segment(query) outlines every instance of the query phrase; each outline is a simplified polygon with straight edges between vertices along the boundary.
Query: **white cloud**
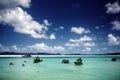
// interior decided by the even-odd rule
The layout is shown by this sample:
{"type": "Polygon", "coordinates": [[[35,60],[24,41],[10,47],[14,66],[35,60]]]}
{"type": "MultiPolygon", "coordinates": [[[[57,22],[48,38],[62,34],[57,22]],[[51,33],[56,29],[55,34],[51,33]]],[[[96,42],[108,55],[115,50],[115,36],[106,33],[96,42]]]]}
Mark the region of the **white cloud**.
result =
{"type": "Polygon", "coordinates": [[[33,51],[38,51],[36,52],[43,51],[48,51],[49,50],[53,51],[52,47],[49,47],[43,43],[36,43],[36,44],[29,46],[28,47],[33,51]]]}
{"type": "Polygon", "coordinates": [[[101,50],[99,49],[95,50],[99,52],[101,50]]]}
{"type": "Polygon", "coordinates": [[[16,45],[14,45],[11,47],[15,50],[17,50],[18,49],[16,45]]]}
{"type": "Polygon", "coordinates": [[[50,37],[50,39],[56,39],[55,34],[51,34],[50,37]]]}
{"type": "Polygon", "coordinates": [[[3,47],[1,43],[0,46],[1,49],[3,47]]]}
{"type": "Polygon", "coordinates": [[[0,44],[0,50],[4,49],[4,48],[2,44],[0,44]]]}
{"type": "Polygon", "coordinates": [[[60,29],[56,28],[53,30],[57,30],[56,31],[60,29]]]}
{"type": "Polygon", "coordinates": [[[69,42],[65,44],[65,46],[72,47],[81,47],[79,46],[86,47],[84,46],[88,47],[92,47],[96,45],[95,44],[93,41],[93,38],[85,35],[84,36],[79,38],[80,39],[69,39],[69,42]]]}
{"type": "Polygon", "coordinates": [[[72,47],[76,47],[80,46],[79,43],[66,43],[65,46],[72,47]]]}
{"type": "Polygon", "coordinates": [[[112,27],[112,29],[120,31],[120,21],[116,20],[112,22],[111,21],[112,27]]]}
{"type": "Polygon", "coordinates": [[[62,26],[60,26],[60,29],[64,29],[64,27],[62,26]]]}
{"type": "Polygon", "coordinates": [[[7,47],[4,47],[1,43],[0,45],[0,52],[3,51],[8,51],[11,50],[7,47]]]}
{"type": "Polygon", "coordinates": [[[17,45],[7,46],[7,47],[0,44],[0,51],[5,51],[12,52],[10,51],[15,52],[34,52],[32,53],[41,52],[47,52],[52,53],[63,52],[65,51],[64,47],[60,46],[55,46],[51,47],[53,46],[48,46],[44,43],[37,43],[35,44],[26,46],[21,48],[16,46],[17,45]],[[56,52],[56,51],[57,51],[58,52],[56,52]]]}
{"type": "Polygon", "coordinates": [[[92,32],[88,29],[86,29],[82,27],[73,27],[71,28],[71,32],[73,32],[79,34],[87,33],[91,33],[92,32]]]}
{"type": "Polygon", "coordinates": [[[99,29],[99,27],[97,26],[94,28],[99,29]]]}
{"type": "Polygon", "coordinates": [[[54,29],[55,30],[63,30],[65,28],[62,26],[59,27],[54,29]]]}
{"type": "Polygon", "coordinates": [[[77,42],[71,42],[73,43],[69,42],[65,44],[65,46],[72,47],[81,47],[79,46],[84,47],[91,47],[95,46],[95,43],[93,42],[79,42],[81,43],[77,42]]]}
{"type": "Polygon", "coordinates": [[[102,48],[102,50],[107,50],[107,48],[102,48]]]}
{"type": "Polygon", "coordinates": [[[47,44],[41,43],[37,43],[35,44],[27,47],[33,51],[40,52],[52,52],[56,53],[56,51],[59,52],[64,51],[64,48],[61,46],[55,46],[53,47],[45,45],[47,44]]]}
{"type": "Polygon", "coordinates": [[[28,8],[30,7],[31,0],[0,0],[0,9],[5,9],[9,8],[10,9],[20,6],[28,8]]]}
{"type": "Polygon", "coordinates": [[[71,39],[68,41],[73,42],[81,42],[88,41],[92,41],[93,40],[92,37],[90,37],[85,35],[79,39],[71,39]]]}
{"type": "MultiPolygon", "coordinates": [[[[1,43],[0,45],[0,52],[25,52],[25,49],[24,48],[20,48],[15,45],[9,46],[3,46],[1,43]]],[[[27,50],[26,49],[26,51],[27,51],[27,50]]]]}
{"type": "Polygon", "coordinates": [[[45,23],[41,24],[33,19],[34,18],[20,7],[21,6],[26,7],[30,7],[30,4],[31,0],[9,0],[11,1],[5,0],[1,0],[0,3],[1,4],[0,7],[4,7],[2,8],[0,8],[0,23],[7,24],[13,27],[15,32],[21,33],[23,34],[27,34],[34,38],[43,38],[47,39],[48,37],[46,33],[48,30],[48,26],[52,25],[50,24],[52,23],[49,23],[47,19],[43,20],[43,22],[45,23]]]}
{"type": "Polygon", "coordinates": [[[45,30],[46,32],[48,29],[46,25],[42,24],[40,24],[34,20],[31,16],[32,15],[30,15],[25,11],[22,10],[22,8],[18,7],[13,10],[6,10],[6,11],[1,14],[3,15],[0,15],[0,22],[4,22],[10,25],[14,28],[14,31],[20,33],[27,34],[33,37],[34,38],[47,38],[45,30]]]}
{"type": "Polygon", "coordinates": [[[87,51],[91,51],[91,48],[90,47],[86,47],[82,50],[85,52],[87,51]]]}
{"type": "Polygon", "coordinates": [[[107,13],[113,14],[120,13],[120,6],[118,1],[115,2],[111,4],[112,3],[108,3],[104,6],[107,8],[106,14],[107,13]]]}
{"type": "Polygon", "coordinates": [[[95,43],[93,42],[87,42],[83,43],[83,46],[87,46],[91,47],[95,46],[95,43]]]}
{"type": "Polygon", "coordinates": [[[116,36],[116,37],[112,34],[108,34],[108,44],[112,46],[113,45],[120,45],[120,37],[116,36]]]}
{"type": "Polygon", "coordinates": [[[91,48],[87,47],[86,48],[85,47],[86,51],[91,51],[91,48]]]}
{"type": "Polygon", "coordinates": [[[92,41],[93,40],[92,37],[90,37],[85,35],[79,39],[82,41],[92,41]]]}
{"type": "Polygon", "coordinates": [[[64,51],[64,48],[61,46],[54,46],[54,49],[58,51],[64,51]]]}
{"type": "Polygon", "coordinates": [[[50,24],[46,18],[45,20],[43,20],[45,25],[47,26],[51,26],[52,24],[51,22],[50,24]]]}

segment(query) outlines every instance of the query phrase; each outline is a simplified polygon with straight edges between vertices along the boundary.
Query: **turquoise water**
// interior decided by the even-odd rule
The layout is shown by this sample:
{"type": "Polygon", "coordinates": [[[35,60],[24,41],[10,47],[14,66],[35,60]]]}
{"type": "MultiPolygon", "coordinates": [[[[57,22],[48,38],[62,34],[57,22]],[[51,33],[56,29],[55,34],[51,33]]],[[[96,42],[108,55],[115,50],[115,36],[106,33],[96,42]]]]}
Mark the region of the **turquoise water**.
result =
{"type": "Polygon", "coordinates": [[[113,56],[89,56],[82,56],[83,61],[83,65],[78,66],[74,65],[74,61],[78,58],[74,57],[70,57],[62,58],[64,57],[58,58],[60,57],[48,58],[42,58],[43,60],[43,62],[37,63],[33,63],[33,59],[35,58],[0,58],[0,80],[120,80],[120,56],[115,56],[113,57],[117,57],[118,60],[115,62],[110,61],[113,56]],[[61,63],[62,59],[69,59],[70,61],[70,63],[68,64],[63,64],[61,63]],[[10,67],[9,63],[12,62],[15,64],[11,66],[10,67]],[[25,65],[23,68],[22,64],[26,64],[25,65]],[[26,61],[28,62],[23,62],[26,61]]]}

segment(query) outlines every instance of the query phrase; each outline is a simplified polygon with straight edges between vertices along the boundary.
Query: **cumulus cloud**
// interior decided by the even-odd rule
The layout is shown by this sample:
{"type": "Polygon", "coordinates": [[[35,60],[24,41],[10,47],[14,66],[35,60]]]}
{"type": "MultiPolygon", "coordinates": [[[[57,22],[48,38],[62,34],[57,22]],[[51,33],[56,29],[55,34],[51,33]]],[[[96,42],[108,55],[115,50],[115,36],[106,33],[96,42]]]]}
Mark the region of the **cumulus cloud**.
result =
{"type": "Polygon", "coordinates": [[[111,21],[112,27],[113,30],[117,30],[120,31],[120,21],[116,20],[112,22],[111,21]]]}
{"type": "Polygon", "coordinates": [[[14,45],[11,47],[15,50],[17,50],[18,49],[16,45],[14,45]]]}
{"type": "Polygon", "coordinates": [[[16,45],[8,46],[3,46],[1,43],[0,45],[0,52],[28,52],[29,50],[28,49],[24,47],[24,48],[17,47],[16,45]]]}
{"type": "Polygon", "coordinates": [[[47,38],[45,30],[46,32],[48,29],[46,25],[42,24],[40,24],[34,20],[31,16],[32,15],[30,15],[25,11],[22,10],[22,8],[18,7],[13,10],[9,10],[5,11],[1,16],[0,14],[0,22],[4,22],[10,25],[14,28],[14,31],[20,33],[27,34],[33,37],[34,38],[47,38]]]}
{"type": "Polygon", "coordinates": [[[11,9],[16,8],[14,7],[20,6],[28,8],[30,7],[31,0],[0,0],[0,9],[9,9],[7,8],[11,9]]]}
{"type": "Polygon", "coordinates": [[[63,52],[65,50],[64,47],[60,46],[52,46],[54,47],[48,46],[44,43],[37,43],[29,46],[27,46],[27,49],[31,50],[31,52],[35,52],[33,51],[38,52],[51,52],[56,53],[56,51],[59,52],[63,52]]]}
{"type": "Polygon", "coordinates": [[[50,24],[52,23],[49,23],[47,19],[43,20],[43,24],[41,24],[33,19],[34,18],[20,7],[18,6],[29,7],[30,5],[31,0],[9,0],[11,1],[5,0],[1,0],[0,3],[0,4],[4,4],[0,6],[6,7],[2,9],[0,9],[1,10],[0,15],[0,23],[5,23],[13,27],[15,32],[21,33],[23,34],[27,34],[34,38],[43,38],[47,39],[48,37],[46,33],[48,30],[48,26],[52,25],[50,24]],[[14,3],[15,3],[15,5],[11,5],[14,3]]]}
{"type": "Polygon", "coordinates": [[[71,30],[71,32],[73,32],[77,34],[90,33],[92,32],[88,29],[86,29],[82,27],[72,27],[71,30]]]}
{"type": "Polygon", "coordinates": [[[120,6],[118,1],[117,1],[113,3],[107,3],[105,6],[107,9],[106,13],[115,14],[120,13],[120,6]]]}
{"type": "Polygon", "coordinates": [[[82,37],[79,38],[81,39],[71,39],[68,41],[73,42],[81,42],[88,41],[92,41],[93,39],[93,38],[85,35],[82,37]]]}
{"type": "Polygon", "coordinates": [[[79,38],[80,39],[69,39],[69,42],[65,44],[65,46],[72,47],[80,47],[78,46],[87,47],[91,47],[95,46],[95,43],[93,42],[93,38],[85,35],[84,36],[79,38]]]}
{"type": "Polygon", "coordinates": [[[8,47],[4,47],[1,43],[0,46],[0,51],[9,51],[10,49],[8,47]]]}
{"type": "Polygon", "coordinates": [[[120,45],[120,37],[116,36],[115,36],[112,34],[108,34],[108,44],[112,46],[113,45],[120,45]]]}
{"type": "Polygon", "coordinates": [[[76,47],[80,46],[79,43],[66,43],[65,46],[72,47],[76,47]]]}
{"type": "Polygon", "coordinates": [[[95,43],[93,42],[86,42],[82,45],[84,46],[88,46],[91,47],[95,46],[95,43]]]}
{"type": "Polygon", "coordinates": [[[43,20],[45,25],[47,26],[51,26],[52,24],[51,22],[50,24],[46,18],[45,20],[43,20]]]}
{"type": "Polygon", "coordinates": [[[5,51],[12,52],[10,51],[17,52],[35,52],[33,53],[38,52],[49,52],[53,53],[51,52],[56,53],[57,50],[57,52],[61,52],[65,51],[64,47],[60,46],[52,46],[54,47],[48,46],[44,43],[37,43],[35,44],[26,46],[21,48],[22,47],[17,47],[16,45],[8,46],[7,47],[0,44],[0,51],[5,51]]]}
{"type": "Polygon", "coordinates": [[[56,39],[55,34],[51,34],[50,37],[50,39],[56,39]]]}
{"type": "Polygon", "coordinates": [[[60,46],[54,46],[54,49],[58,51],[64,51],[65,50],[64,47],[60,46]]]}
{"type": "Polygon", "coordinates": [[[89,47],[85,47],[82,51],[84,52],[89,51],[91,51],[91,48],[89,47]]]}
{"type": "Polygon", "coordinates": [[[26,47],[32,51],[41,52],[52,52],[61,51],[59,52],[64,51],[64,48],[61,46],[53,46],[55,47],[48,46],[44,43],[36,43],[36,44],[28,46],[26,47]]]}

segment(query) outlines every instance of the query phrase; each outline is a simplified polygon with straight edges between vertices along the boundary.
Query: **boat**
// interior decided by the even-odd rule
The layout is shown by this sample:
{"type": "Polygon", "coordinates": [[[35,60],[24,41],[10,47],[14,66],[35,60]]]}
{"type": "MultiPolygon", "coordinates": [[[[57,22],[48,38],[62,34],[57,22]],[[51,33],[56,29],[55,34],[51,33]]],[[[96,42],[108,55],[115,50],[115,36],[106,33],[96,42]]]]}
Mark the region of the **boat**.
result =
{"type": "Polygon", "coordinates": [[[21,57],[26,58],[32,57],[31,56],[31,54],[25,54],[21,57]]]}

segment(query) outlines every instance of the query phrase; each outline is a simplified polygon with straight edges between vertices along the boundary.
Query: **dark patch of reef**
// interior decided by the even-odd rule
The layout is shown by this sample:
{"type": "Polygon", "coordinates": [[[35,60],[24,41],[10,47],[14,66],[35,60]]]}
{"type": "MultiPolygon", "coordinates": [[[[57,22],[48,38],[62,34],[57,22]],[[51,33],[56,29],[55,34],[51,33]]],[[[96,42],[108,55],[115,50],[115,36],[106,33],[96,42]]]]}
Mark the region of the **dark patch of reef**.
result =
{"type": "MultiPolygon", "coordinates": [[[[83,65],[83,60],[80,56],[79,58],[77,58],[74,62],[75,65],[83,65]]],[[[38,63],[43,61],[43,59],[42,59],[38,56],[33,59],[33,63],[38,63]]],[[[62,62],[64,64],[69,64],[71,62],[67,59],[63,59],[62,62]]],[[[117,59],[118,58],[115,57],[111,58],[111,61],[117,61],[117,59]]],[[[10,67],[11,66],[15,64],[12,62],[9,63],[10,67]]],[[[22,67],[25,67],[25,64],[22,64],[22,67]]],[[[28,61],[23,61],[24,63],[28,61]]]]}
{"type": "Polygon", "coordinates": [[[62,63],[69,63],[69,60],[64,59],[63,58],[62,63]]]}
{"type": "Polygon", "coordinates": [[[14,63],[10,62],[9,65],[14,65],[14,63]]]}
{"type": "MultiPolygon", "coordinates": [[[[77,65],[82,65],[83,64],[82,61],[83,61],[80,56],[75,62],[74,60],[74,64],[77,65]]],[[[63,58],[62,63],[66,64],[70,63],[69,60],[65,59],[64,60],[63,58]]]]}
{"type": "Polygon", "coordinates": [[[113,61],[117,61],[117,58],[114,57],[110,60],[113,61]]]}
{"type": "Polygon", "coordinates": [[[26,64],[22,64],[23,68],[25,65],[26,64]]]}
{"type": "Polygon", "coordinates": [[[80,56],[74,63],[76,65],[82,65],[82,63],[83,65],[82,60],[80,56]]]}

